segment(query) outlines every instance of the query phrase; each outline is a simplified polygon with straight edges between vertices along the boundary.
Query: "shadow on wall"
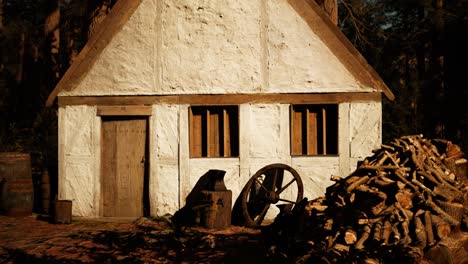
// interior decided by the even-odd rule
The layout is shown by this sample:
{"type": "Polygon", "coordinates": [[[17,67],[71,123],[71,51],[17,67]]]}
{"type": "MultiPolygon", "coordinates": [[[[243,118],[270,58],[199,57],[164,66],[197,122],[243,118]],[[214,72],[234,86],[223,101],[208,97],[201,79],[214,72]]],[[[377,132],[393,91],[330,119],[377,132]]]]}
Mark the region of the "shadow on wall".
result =
{"type": "Polygon", "coordinates": [[[171,220],[177,225],[182,226],[188,226],[199,225],[200,223],[201,214],[204,208],[205,207],[210,204],[209,201],[205,201],[202,191],[211,190],[216,190],[220,188],[226,188],[222,180],[226,172],[222,170],[210,170],[203,174],[199,179],[195,185],[192,190],[186,198],[186,202],[185,206],[175,213],[171,220]]]}

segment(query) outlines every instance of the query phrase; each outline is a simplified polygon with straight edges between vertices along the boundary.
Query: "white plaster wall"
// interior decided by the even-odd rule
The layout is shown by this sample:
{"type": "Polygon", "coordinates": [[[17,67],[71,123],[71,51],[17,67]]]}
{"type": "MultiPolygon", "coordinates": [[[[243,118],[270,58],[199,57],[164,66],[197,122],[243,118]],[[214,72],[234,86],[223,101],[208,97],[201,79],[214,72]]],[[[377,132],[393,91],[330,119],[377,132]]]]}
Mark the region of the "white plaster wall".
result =
{"type": "Polygon", "coordinates": [[[329,180],[331,175],[339,175],[339,157],[292,157],[292,166],[298,173],[301,177],[304,187],[304,197],[306,197],[310,200],[317,198],[324,195],[327,187],[333,184],[333,182],[329,180]]]}
{"type": "Polygon", "coordinates": [[[217,1],[195,0],[182,0],[178,1],[164,1],[162,16],[162,49],[161,54],[162,82],[161,93],[168,93],[232,93],[244,91],[254,91],[260,87],[260,38],[259,29],[260,9],[258,0],[217,1]]]}
{"type": "MultiPolygon", "coordinates": [[[[240,134],[240,156],[232,158],[189,158],[188,125],[188,105],[153,105],[153,111],[150,120],[150,201],[151,215],[172,214],[185,205],[185,199],[202,175],[211,169],[226,170],[225,184],[233,193],[233,205],[249,178],[264,166],[274,163],[288,164],[297,170],[303,181],[304,187],[304,196],[313,199],[323,195],[326,187],[333,183],[329,180],[331,175],[347,176],[357,161],[371,154],[371,150],[379,146],[381,141],[381,107],[379,101],[365,103],[343,103],[339,105],[339,143],[340,153],[346,156],[328,157],[290,157],[289,112],[289,104],[244,104],[239,106],[240,134]]],[[[59,108],[59,199],[73,199],[73,214],[81,216],[99,216],[100,204],[100,117],[96,116],[96,106],[68,106],[59,108]]]]}
{"type": "Polygon", "coordinates": [[[92,106],[68,106],[59,108],[59,175],[58,198],[61,199],[73,200],[72,215],[83,216],[91,216],[98,215],[99,211],[100,194],[99,175],[100,153],[99,149],[100,141],[100,118],[96,116],[96,107],[92,106]]]}
{"type": "Polygon", "coordinates": [[[179,146],[179,132],[178,127],[179,109],[179,105],[153,105],[153,111],[150,120],[150,179],[149,184],[150,206],[150,215],[163,215],[169,213],[173,213],[179,209],[179,154],[178,150],[179,146]]]}
{"type": "Polygon", "coordinates": [[[186,0],[144,0],[123,28],[111,41],[88,72],[78,83],[77,87],[70,91],[61,91],[58,96],[99,95],[147,95],[192,94],[254,93],[304,93],[371,91],[372,89],[361,86],[339,61],[324,43],[295,11],[286,0],[248,0],[226,1],[186,0]]]}
{"type": "MultiPolygon", "coordinates": [[[[195,158],[190,160],[189,164],[190,182],[190,191],[196,185],[201,176],[202,176],[210,170],[214,169],[227,171],[224,177],[224,182],[227,189],[232,191],[232,204],[233,206],[236,198],[237,198],[243,187],[242,181],[239,181],[239,158],[212,158],[208,159],[204,158],[195,158]]],[[[185,199],[184,202],[185,205],[185,199]]]]}
{"type": "Polygon", "coordinates": [[[355,91],[360,89],[360,85],[344,66],[307,24],[286,0],[267,0],[268,12],[268,53],[269,87],[268,92],[336,92],[355,91]]]}
{"type": "Polygon", "coordinates": [[[372,155],[372,150],[379,148],[382,142],[382,107],[381,102],[364,102],[360,103],[354,103],[350,104],[350,160],[351,172],[357,167],[357,162],[364,159],[364,158],[372,155]]]}
{"type": "Polygon", "coordinates": [[[117,94],[121,95],[140,94],[155,94],[155,73],[156,33],[157,1],[149,0],[144,0],[142,3],[124,26],[122,30],[116,35],[105,49],[87,74],[75,89],[69,92],[63,91],[59,94],[68,96],[79,95],[94,95],[117,94]]]}

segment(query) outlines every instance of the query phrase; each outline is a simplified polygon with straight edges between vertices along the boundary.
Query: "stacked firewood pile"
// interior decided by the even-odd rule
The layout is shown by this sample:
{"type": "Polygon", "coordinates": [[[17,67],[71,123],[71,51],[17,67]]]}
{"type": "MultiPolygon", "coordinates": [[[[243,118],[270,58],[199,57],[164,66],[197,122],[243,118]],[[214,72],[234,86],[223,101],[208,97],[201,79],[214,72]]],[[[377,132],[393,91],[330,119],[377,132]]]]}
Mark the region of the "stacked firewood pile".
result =
{"type": "MultiPolygon", "coordinates": [[[[425,252],[455,231],[466,228],[467,206],[467,187],[459,177],[452,172],[459,163],[466,162],[458,146],[444,140],[429,140],[419,135],[401,137],[375,150],[373,156],[365,159],[351,175],[345,178],[334,176],[330,178],[336,183],[327,188],[325,196],[296,207],[291,214],[279,216],[271,228],[273,233],[289,222],[299,221],[300,230],[296,230],[293,241],[297,242],[294,252],[285,250],[282,254],[293,254],[297,262],[317,263],[421,263],[425,252]]],[[[278,244],[271,247],[278,251],[278,244]]]]}

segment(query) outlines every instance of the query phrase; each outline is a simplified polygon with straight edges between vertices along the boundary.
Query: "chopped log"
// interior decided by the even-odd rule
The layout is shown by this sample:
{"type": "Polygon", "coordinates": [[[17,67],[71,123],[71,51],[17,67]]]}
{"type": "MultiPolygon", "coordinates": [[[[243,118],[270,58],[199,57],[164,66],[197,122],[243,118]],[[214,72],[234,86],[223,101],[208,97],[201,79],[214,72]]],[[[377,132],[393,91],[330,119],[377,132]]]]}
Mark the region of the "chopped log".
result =
{"type": "Polygon", "coordinates": [[[330,178],[330,180],[338,183],[339,182],[343,181],[344,179],[342,177],[334,175],[333,174],[330,178]]]}
{"type": "Polygon", "coordinates": [[[428,188],[423,184],[417,180],[413,178],[411,182],[422,189],[425,192],[429,195],[431,195],[433,197],[437,196],[436,195],[433,191],[428,188]]]}
{"type": "Polygon", "coordinates": [[[418,188],[409,181],[406,178],[405,173],[400,170],[396,170],[395,173],[396,176],[403,182],[414,190],[418,195],[419,196],[421,196],[420,192],[419,194],[418,188]]]}
{"type": "Polygon", "coordinates": [[[428,246],[431,246],[435,244],[434,236],[433,231],[432,221],[431,217],[431,213],[428,211],[426,211],[424,215],[424,219],[425,229],[427,236],[427,240],[428,246]]]}
{"type": "Polygon", "coordinates": [[[401,236],[397,226],[396,225],[392,225],[392,231],[393,237],[393,241],[399,241],[401,238],[401,236]]]}
{"type": "Polygon", "coordinates": [[[381,148],[394,152],[395,150],[395,148],[391,146],[383,144],[381,144],[381,148]]]}
{"type": "Polygon", "coordinates": [[[379,260],[371,258],[367,258],[363,260],[363,264],[380,264],[381,262],[379,260]]]}
{"type": "Polygon", "coordinates": [[[409,189],[401,189],[403,190],[399,190],[395,196],[396,201],[400,204],[402,208],[404,208],[408,209],[412,207],[412,201],[413,195],[409,189]]]}
{"type": "Polygon", "coordinates": [[[411,153],[411,158],[416,167],[416,168],[423,169],[423,162],[419,159],[418,155],[417,155],[414,147],[413,147],[409,148],[409,149],[411,153]]]}
{"type": "Polygon", "coordinates": [[[423,249],[426,247],[427,243],[427,236],[425,228],[421,220],[418,216],[415,216],[413,219],[414,224],[415,228],[415,237],[416,235],[415,245],[420,248],[423,249]]]}
{"type": "Polygon", "coordinates": [[[452,202],[437,201],[436,203],[440,206],[440,208],[454,219],[460,222],[462,219],[463,215],[465,211],[463,204],[452,202]]]}
{"type": "Polygon", "coordinates": [[[382,166],[382,165],[389,157],[390,156],[386,154],[389,153],[385,151],[384,153],[383,151],[383,154],[377,161],[375,164],[375,166],[382,166]]]}
{"type": "MultiPolygon", "coordinates": [[[[436,170],[436,166],[432,166],[425,163],[424,166],[425,170],[430,172],[434,177],[438,179],[438,181],[442,183],[442,184],[446,183],[447,185],[451,186],[450,184],[455,184],[454,183],[454,181],[450,179],[441,171],[437,169],[436,170]],[[449,184],[447,183],[451,183],[449,184]]],[[[457,190],[454,186],[455,190],[457,190]]],[[[430,162],[430,159],[426,159],[429,160],[430,162]]]]}
{"type": "Polygon", "coordinates": [[[356,243],[357,239],[357,236],[356,231],[355,231],[351,229],[347,229],[345,232],[344,236],[344,240],[347,245],[351,245],[356,243]]]}
{"type": "Polygon", "coordinates": [[[396,170],[411,171],[411,168],[407,167],[403,167],[396,165],[363,165],[359,167],[359,169],[368,170],[396,170]]]}
{"type": "Polygon", "coordinates": [[[371,211],[374,216],[376,216],[382,213],[386,207],[385,202],[386,201],[382,201],[382,202],[376,205],[371,207],[371,211]]]}
{"type": "Polygon", "coordinates": [[[431,220],[434,228],[435,228],[437,236],[438,236],[439,240],[441,240],[449,236],[451,229],[450,225],[441,218],[439,216],[431,214],[431,220]]]}
{"type": "Polygon", "coordinates": [[[381,221],[379,221],[375,223],[373,227],[373,231],[372,240],[376,242],[380,242],[382,230],[383,224],[381,221]]]}
{"type": "Polygon", "coordinates": [[[388,243],[388,241],[392,232],[392,225],[390,221],[385,219],[381,236],[381,238],[382,245],[387,245],[388,243]]]}
{"type": "Polygon", "coordinates": [[[464,200],[464,195],[463,191],[458,188],[447,183],[444,183],[434,187],[434,192],[436,188],[437,189],[441,189],[437,191],[443,192],[450,193],[449,195],[454,198],[450,201],[460,202],[463,202],[464,200]]]}
{"type": "Polygon", "coordinates": [[[362,250],[364,248],[364,244],[369,237],[371,230],[371,225],[368,224],[364,226],[363,231],[361,235],[361,236],[357,242],[354,246],[354,248],[358,250],[362,250]]]}
{"type": "Polygon", "coordinates": [[[419,135],[404,137],[397,139],[375,151],[373,156],[366,158],[347,179],[332,175],[330,179],[336,183],[327,189],[325,198],[319,202],[313,202],[306,207],[312,217],[317,217],[318,221],[312,221],[310,225],[315,232],[311,248],[320,249],[320,253],[308,254],[317,260],[322,256],[330,263],[342,263],[352,259],[362,264],[366,259],[392,263],[396,260],[422,261],[422,253],[437,245],[451,233],[453,229],[459,230],[459,225],[465,215],[468,223],[468,212],[463,206],[464,200],[468,210],[468,187],[457,180],[452,174],[454,160],[447,157],[446,153],[441,153],[446,147],[447,142],[426,140],[419,135]],[[354,250],[349,250],[350,245],[354,250]]]}
{"type": "Polygon", "coordinates": [[[351,193],[355,188],[362,184],[366,184],[369,179],[369,176],[364,176],[357,180],[347,187],[345,191],[346,191],[347,194],[351,193]]]}
{"type": "Polygon", "coordinates": [[[433,212],[439,216],[445,221],[449,223],[450,225],[454,226],[458,226],[460,225],[460,221],[457,220],[452,217],[445,212],[431,200],[427,200],[426,202],[426,206],[428,206],[433,212]]]}
{"type": "Polygon", "coordinates": [[[395,166],[399,166],[399,162],[398,161],[393,155],[394,154],[391,154],[385,150],[384,149],[384,153],[388,156],[395,166]]]}
{"type": "Polygon", "coordinates": [[[436,196],[440,196],[441,197],[445,200],[449,202],[454,201],[459,201],[463,200],[463,193],[459,194],[461,193],[454,192],[450,187],[449,189],[448,184],[439,184],[433,188],[433,192],[436,196]]]}
{"type": "Polygon", "coordinates": [[[315,204],[314,204],[312,205],[307,206],[309,211],[314,212],[325,212],[325,210],[329,207],[325,205],[315,204]]]}
{"type": "Polygon", "coordinates": [[[396,182],[387,178],[389,180],[381,179],[376,179],[371,182],[379,186],[380,187],[388,187],[392,186],[396,184],[396,182]]]}
{"type": "Polygon", "coordinates": [[[450,142],[448,142],[447,145],[446,151],[448,159],[449,158],[459,159],[462,158],[464,153],[462,152],[460,147],[457,145],[450,142]]]}
{"type": "Polygon", "coordinates": [[[334,223],[333,219],[329,218],[331,219],[328,219],[325,221],[324,228],[325,231],[331,231],[333,228],[333,221],[334,223]]]}
{"type": "Polygon", "coordinates": [[[416,172],[418,173],[417,174],[425,179],[429,180],[432,184],[437,185],[441,183],[435,179],[430,173],[428,173],[424,172],[420,170],[416,172]]]}

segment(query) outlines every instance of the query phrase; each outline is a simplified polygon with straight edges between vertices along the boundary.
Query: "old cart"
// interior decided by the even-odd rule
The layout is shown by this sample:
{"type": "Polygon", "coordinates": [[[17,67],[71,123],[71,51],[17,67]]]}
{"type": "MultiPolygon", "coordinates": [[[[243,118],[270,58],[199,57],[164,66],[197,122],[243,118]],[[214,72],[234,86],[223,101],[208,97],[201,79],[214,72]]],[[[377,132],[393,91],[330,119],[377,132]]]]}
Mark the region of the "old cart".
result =
{"type": "Polygon", "coordinates": [[[290,210],[292,206],[301,201],[303,197],[303,183],[298,173],[291,167],[285,164],[278,163],[268,165],[262,168],[253,175],[247,183],[240,194],[241,198],[242,213],[245,221],[245,225],[251,227],[257,227],[261,225],[266,216],[271,217],[278,213],[281,210],[290,210]],[[272,204],[276,205],[276,208],[272,206],[272,204]]]}

